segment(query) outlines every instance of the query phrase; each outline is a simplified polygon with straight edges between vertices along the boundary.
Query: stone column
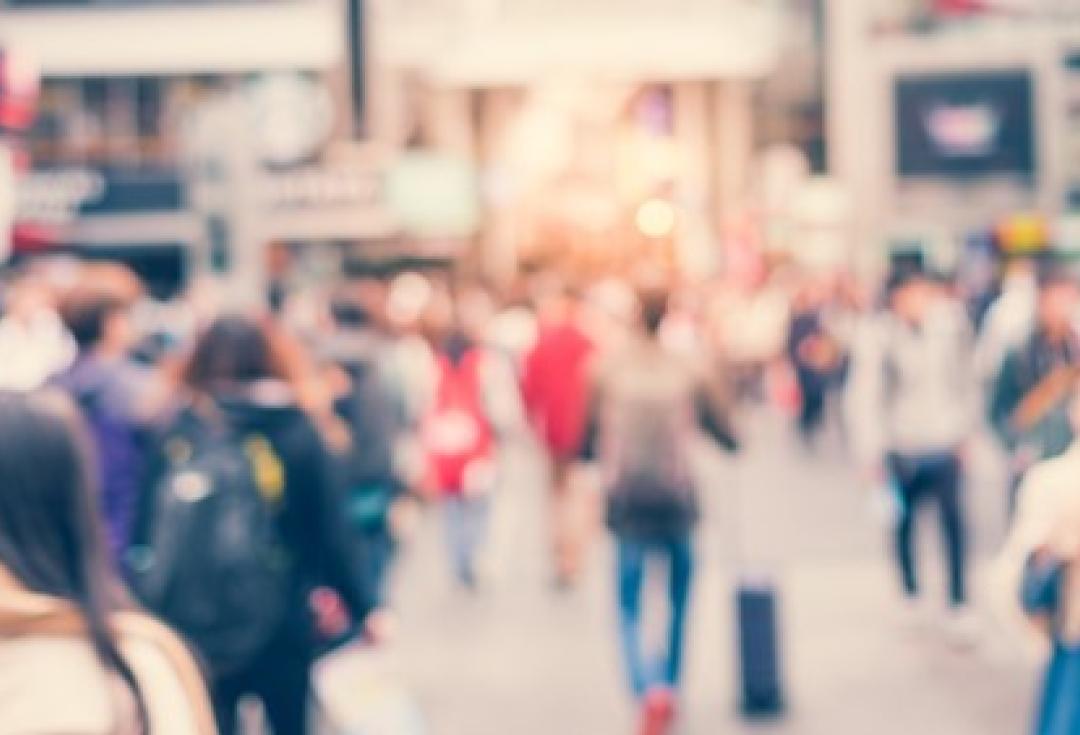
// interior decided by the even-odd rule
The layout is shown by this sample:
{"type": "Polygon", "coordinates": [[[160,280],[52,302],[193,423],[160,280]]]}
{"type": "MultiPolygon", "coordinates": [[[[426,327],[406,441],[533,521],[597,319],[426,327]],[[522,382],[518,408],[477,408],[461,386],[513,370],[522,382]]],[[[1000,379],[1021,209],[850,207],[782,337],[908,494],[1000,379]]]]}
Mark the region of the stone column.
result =
{"type": "Polygon", "coordinates": [[[712,167],[710,163],[710,150],[708,90],[705,82],[682,82],[673,85],[674,109],[674,130],[682,155],[682,179],[679,183],[683,194],[691,199],[701,198],[702,202],[707,201],[712,188],[712,167]]]}
{"type": "Polygon", "coordinates": [[[715,203],[719,220],[739,212],[745,201],[754,146],[752,95],[751,82],[741,79],[719,81],[713,88],[714,164],[716,176],[715,203]]]}
{"type": "Polygon", "coordinates": [[[477,145],[477,133],[473,111],[473,91],[469,89],[447,88],[433,88],[430,93],[425,112],[425,129],[432,147],[442,152],[456,155],[471,162],[476,163],[477,145]]]}
{"type": "Polygon", "coordinates": [[[875,229],[882,215],[879,200],[887,183],[880,175],[880,152],[874,136],[880,132],[877,125],[879,114],[874,108],[884,96],[876,91],[871,31],[873,4],[859,0],[825,0],[827,29],[826,60],[826,113],[829,174],[851,193],[853,200],[852,238],[856,245],[854,260],[856,269],[869,271],[876,268],[877,249],[857,245],[873,242],[875,229]]]}
{"type": "Polygon", "coordinates": [[[717,262],[714,213],[714,171],[710,131],[709,89],[707,83],[698,81],[679,82],[673,86],[674,131],[680,152],[680,179],[677,190],[678,201],[683,210],[685,220],[680,230],[679,255],[680,265],[698,275],[709,271],[717,262]]]}
{"type": "Polygon", "coordinates": [[[508,89],[492,89],[484,91],[481,104],[480,141],[481,192],[483,213],[482,236],[482,266],[486,273],[501,283],[513,277],[518,267],[518,224],[509,199],[514,193],[507,191],[508,184],[505,163],[500,158],[504,150],[503,140],[518,108],[516,90],[508,89]]]}

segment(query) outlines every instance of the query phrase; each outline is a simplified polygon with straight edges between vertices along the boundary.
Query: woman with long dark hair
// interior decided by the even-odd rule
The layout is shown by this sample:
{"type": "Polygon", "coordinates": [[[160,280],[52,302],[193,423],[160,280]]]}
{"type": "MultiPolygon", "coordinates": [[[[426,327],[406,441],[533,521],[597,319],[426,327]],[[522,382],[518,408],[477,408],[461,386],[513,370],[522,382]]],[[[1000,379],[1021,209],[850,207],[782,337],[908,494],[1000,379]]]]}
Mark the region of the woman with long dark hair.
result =
{"type": "Polygon", "coordinates": [[[184,648],[164,627],[133,611],[108,565],[95,510],[93,461],[74,406],[57,393],[20,395],[0,392],[0,733],[63,732],[162,735],[210,735],[215,730],[199,674],[184,648]]]}
{"type": "Polygon", "coordinates": [[[268,324],[242,316],[219,317],[198,339],[181,376],[189,400],[159,443],[162,456],[151,463],[151,475],[139,537],[147,549],[185,523],[189,534],[195,527],[184,504],[172,504],[162,493],[184,493],[196,486],[195,497],[231,496],[230,505],[218,504],[222,511],[233,513],[234,524],[213,529],[214,520],[180,547],[174,563],[186,568],[159,609],[150,598],[147,603],[190,639],[210,669],[212,699],[219,730],[225,735],[235,732],[237,701],[250,694],[261,698],[274,733],[299,735],[305,731],[311,665],[316,651],[315,621],[309,601],[315,588],[327,586],[339,593],[354,621],[364,621],[373,606],[370,588],[362,574],[343,517],[343,508],[329,471],[329,456],[305,400],[297,352],[268,324]],[[240,572],[222,567],[220,556],[245,565],[240,572]],[[253,547],[266,547],[266,566],[252,555],[253,547]],[[247,512],[236,515],[236,508],[247,501],[247,512]],[[257,575],[269,580],[261,586],[252,582],[257,575]],[[251,497],[262,499],[252,512],[251,497]],[[204,478],[192,485],[192,476],[204,478]]]}

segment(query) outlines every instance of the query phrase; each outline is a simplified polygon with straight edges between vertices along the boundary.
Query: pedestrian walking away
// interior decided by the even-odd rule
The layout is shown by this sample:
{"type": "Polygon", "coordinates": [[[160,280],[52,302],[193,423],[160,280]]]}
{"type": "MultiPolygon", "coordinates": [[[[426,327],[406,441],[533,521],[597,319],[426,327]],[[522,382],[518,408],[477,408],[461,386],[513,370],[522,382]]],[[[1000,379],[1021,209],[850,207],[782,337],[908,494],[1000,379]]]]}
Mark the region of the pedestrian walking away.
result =
{"type": "Polygon", "coordinates": [[[465,330],[456,303],[447,293],[433,304],[426,324],[435,362],[433,395],[420,429],[420,439],[427,457],[428,469],[427,487],[440,503],[444,517],[448,556],[454,576],[463,589],[474,590],[478,586],[480,554],[486,541],[490,498],[496,486],[495,431],[486,390],[491,363],[489,357],[465,330]]]}
{"type": "Polygon", "coordinates": [[[522,382],[525,405],[549,461],[552,493],[551,512],[552,542],[556,583],[561,586],[571,586],[579,575],[588,530],[583,519],[588,515],[584,503],[585,499],[573,482],[573,470],[584,432],[588,398],[588,369],[595,347],[580,323],[581,298],[575,290],[566,287],[543,309],[536,344],[526,357],[522,382]]]}
{"type": "Polygon", "coordinates": [[[642,292],[641,322],[632,343],[596,368],[588,434],[583,453],[598,460],[607,492],[607,523],[616,540],[616,582],[620,638],[630,691],[642,708],[643,732],[661,732],[674,718],[681,679],[688,610],[694,567],[692,534],[700,512],[689,452],[693,433],[702,429],[721,445],[733,451],[737,445],[721,390],[709,383],[707,371],[688,366],[684,360],[665,351],[658,338],[668,305],[666,292],[650,289],[642,292]],[[642,592],[651,559],[660,559],[667,565],[671,618],[664,652],[653,662],[643,650],[642,592]]]}
{"type": "Polygon", "coordinates": [[[394,551],[393,508],[406,491],[406,482],[397,463],[398,450],[406,431],[404,398],[391,376],[392,345],[379,327],[374,311],[383,291],[381,285],[373,282],[349,284],[335,295],[331,304],[334,332],[317,347],[322,361],[343,380],[333,400],[334,411],[348,433],[348,445],[333,453],[336,480],[344,494],[348,523],[358,548],[358,555],[367,568],[364,573],[374,590],[380,607],[388,603],[389,571],[394,551]]]}
{"type": "Polygon", "coordinates": [[[217,727],[223,735],[236,732],[236,707],[241,698],[251,694],[262,699],[272,728],[279,733],[306,733],[306,712],[316,638],[309,598],[314,588],[327,585],[341,596],[353,620],[363,622],[374,606],[374,593],[364,579],[343,518],[344,505],[331,480],[327,451],[312,421],[298,403],[292,371],[279,337],[257,322],[243,317],[220,317],[199,339],[183,374],[190,401],[159,440],[160,454],[153,459],[131,570],[144,603],[188,637],[208,663],[217,727]]]}

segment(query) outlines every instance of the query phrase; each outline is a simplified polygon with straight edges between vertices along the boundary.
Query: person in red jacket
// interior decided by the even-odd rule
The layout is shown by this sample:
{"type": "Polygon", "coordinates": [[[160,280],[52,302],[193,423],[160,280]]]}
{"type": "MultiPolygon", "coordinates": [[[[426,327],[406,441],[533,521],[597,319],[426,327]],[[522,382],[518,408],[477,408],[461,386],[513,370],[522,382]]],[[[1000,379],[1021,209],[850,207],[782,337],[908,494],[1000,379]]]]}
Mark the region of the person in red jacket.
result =
{"type": "Polygon", "coordinates": [[[581,505],[571,482],[571,471],[584,437],[588,403],[589,363],[595,346],[581,325],[581,296],[573,289],[564,289],[544,308],[535,346],[527,356],[524,364],[523,391],[526,408],[551,463],[553,499],[552,523],[556,581],[561,587],[574,583],[579,570],[584,541],[581,505]]]}

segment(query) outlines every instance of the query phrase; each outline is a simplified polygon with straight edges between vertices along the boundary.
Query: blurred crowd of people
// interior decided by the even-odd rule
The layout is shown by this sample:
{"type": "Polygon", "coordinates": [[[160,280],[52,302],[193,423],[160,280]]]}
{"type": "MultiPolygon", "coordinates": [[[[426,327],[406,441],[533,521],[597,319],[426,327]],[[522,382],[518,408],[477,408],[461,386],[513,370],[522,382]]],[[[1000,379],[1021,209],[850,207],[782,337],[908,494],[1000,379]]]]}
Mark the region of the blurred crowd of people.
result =
{"type": "Polygon", "coordinates": [[[19,661],[17,731],[82,731],[72,717],[125,722],[113,732],[235,732],[239,700],[256,695],[276,733],[305,733],[313,661],[333,645],[357,639],[374,645],[393,630],[391,576],[397,551],[425,507],[443,516],[448,577],[467,592],[486,587],[492,496],[512,488],[503,449],[529,435],[550,468],[550,536],[552,585],[561,591],[577,585],[602,521],[615,537],[618,628],[629,688],[642,708],[644,733],[663,733],[675,716],[694,560],[692,537],[700,512],[691,437],[701,433],[732,453],[740,448],[737,406],[767,402],[789,417],[809,456],[821,451],[830,426],[838,425],[861,477],[888,507],[902,594],[921,608],[915,534],[920,508],[936,504],[943,529],[949,622],[958,637],[972,637],[965,476],[971,439],[985,426],[999,438],[1010,472],[1001,509],[1014,520],[998,574],[1029,616],[1047,624],[1054,648],[1038,733],[1063,735],[1080,729],[1080,637],[1071,605],[1073,562],[1080,553],[1080,505],[1073,491],[1080,282],[1067,258],[1046,253],[1009,259],[987,291],[970,292],[917,257],[895,258],[883,288],[844,274],[809,271],[790,264],[763,265],[752,277],[691,284],[656,268],[584,280],[553,270],[530,272],[500,289],[448,270],[374,268],[313,292],[275,295],[275,311],[237,313],[206,283],[170,304],[151,301],[134,275],[118,265],[43,260],[6,274],[0,322],[0,546],[0,683],[19,661]],[[654,557],[665,562],[672,614],[665,649],[657,663],[643,650],[642,591],[654,557]],[[100,693],[95,706],[80,711],[49,706],[53,669],[29,661],[40,654],[79,661],[62,672],[79,691],[100,693]],[[209,688],[177,638],[136,610],[154,614],[190,643],[209,688]],[[57,631],[86,636],[90,649],[50,640],[57,631]],[[94,655],[109,674],[94,674],[94,655]]]}
{"type": "MultiPolygon", "coordinates": [[[[637,696],[677,684],[692,560],[689,539],[698,509],[683,453],[684,413],[733,448],[725,397],[704,361],[693,366],[660,344],[678,344],[684,355],[699,348],[665,282],[650,284],[643,299],[629,282],[614,278],[583,285],[543,272],[502,293],[446,272],[376,272],[347,279],[322,292],[279,299],[278,311],[253,314],[223,309],[221,295],[201,284],[170,304],[151,301],[134,275],[120,266],[59,260],[38,262],[7,274],[0,331],[3,428],[41,444],[32,453],[13,441],[3,464],[6,512],[0,535],[0,563],[19,598],[9,614],[18,631],[37,643],[52,623],[38,623],[33,602],[87,620],[93,642],[134,731],[205,724],[211,712],[217,732],[235,732],[239,700],[257,695],[275,733],[305,732],[313,662],[321,652],[345,640],[377,641],[392,629],[389,577],[397,545],[425,504],[444,517],[449,576],[466,591],[483,587],[491,496],[506,483],[501,448],[531,428],[551,467],[551,571],[556,588],[575,586],[603,510],[573,471],[586,456],[600,461],[608,484],[622,486],[605,513],[620,542],[620,608],[630,682],[637,696]],[[678,613],[663,675],[657,682],[641,651],[640,596],[647,555],[668,555],[681,581],[671,590],[678,613]],[[109,622],[118,615],[149,625],[135,610],[144,609],[172,627],[191,645],[210,685],[207,702],[191,684],[192,663],[162,628],[155,633],[172,658],[137,662],[124,629],[109,622]],[[168,704],[162,694],[187,684],[186,695],[168,704]],[[62,486],[33,495],[42,482],[62,486]],[[35,434],[54,434],[54,447],[35,434]],[[190,704],[182,717],[168,710],[190,704]]],[[[45,708],[39,692],[19,713],[31,730],[63,725],[74,716],[45,708]]],[[[661,701],[653,718],[668,717],[672,703],[661,701]]],[[[22,680],[28,693],[45,682],[22,680]]]]}

